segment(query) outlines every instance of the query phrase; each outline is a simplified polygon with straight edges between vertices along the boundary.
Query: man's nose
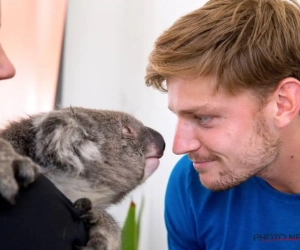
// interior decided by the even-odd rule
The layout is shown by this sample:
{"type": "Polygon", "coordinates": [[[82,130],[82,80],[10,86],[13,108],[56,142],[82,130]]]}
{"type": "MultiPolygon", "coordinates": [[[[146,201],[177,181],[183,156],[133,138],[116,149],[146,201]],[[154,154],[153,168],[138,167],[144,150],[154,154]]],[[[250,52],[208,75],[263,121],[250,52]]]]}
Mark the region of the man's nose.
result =
{"type": "Polygon", "coordinates": [[[2,47],[0,43],[0,80],[8,79],[13,77],[15,74],[15,69],[13,65],[10,61],[2,47]]]}
{"type": "Polygon", "coordinates": [[[196,150],[200,148],[201,147],[201,143],[200,142],[197,138],[197,130],[195,127],[191,122],[184,120],[179,119],[177,123],[174,139],[173,143],[173,147],[172,150],[174,154],[185,154],[196,150]]]}

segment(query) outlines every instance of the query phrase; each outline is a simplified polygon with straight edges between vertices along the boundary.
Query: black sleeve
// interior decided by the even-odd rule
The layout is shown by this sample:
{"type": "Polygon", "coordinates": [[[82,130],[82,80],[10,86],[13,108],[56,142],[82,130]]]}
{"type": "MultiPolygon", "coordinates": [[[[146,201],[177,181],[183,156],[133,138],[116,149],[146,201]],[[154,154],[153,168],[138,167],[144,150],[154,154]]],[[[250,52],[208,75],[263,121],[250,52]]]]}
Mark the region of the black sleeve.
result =
{"type": "Polygon", "coordinates": [[[86,245],[87,241],[87,230],[80,219],[80,211],[74,209],[73,204],[55,187],[53,183],[44,176],[40,175],[37,180],[26,188],[22,189],[16,200],[16,205],[12,206],[7,203],[1,196],[0,199],[0,249],[11,250],[69,250],[76,249],[75,246],[81,245],[86,245]]]}

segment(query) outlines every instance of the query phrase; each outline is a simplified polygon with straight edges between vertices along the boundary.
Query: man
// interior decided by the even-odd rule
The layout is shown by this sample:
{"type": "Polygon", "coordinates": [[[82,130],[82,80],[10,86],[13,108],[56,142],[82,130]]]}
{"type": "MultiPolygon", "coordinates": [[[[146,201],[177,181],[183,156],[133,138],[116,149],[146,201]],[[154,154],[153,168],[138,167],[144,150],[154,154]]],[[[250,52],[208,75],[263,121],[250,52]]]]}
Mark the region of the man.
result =
{"type": "Polygon", "coordinates": [[[176,154],[187,154],[177,164],[171,174],[166,192],[165,213],[169,250],[194,250],[198,249],[221,250],[261,249],[266,250],[300,249],[300,160],[300,20],[300,5],[295,1],[273,0],[210,0],[202,7],[184,16],[178,20],[158,38],[149,59],[146,78],[147,85],[168,92],[169,108],[178,118],[172,151],[176,154]]]}
{"type": "MultiPolygon", "coordinates": [[[[78,249],[75,247],[85,245],[87,241],[87,232],[80,218],[80,212],[74,209],[72,204],[46,177],[39,175],[35,181],[37,170],[35,164],[28,158],[19,155],[14,151],[9,143],[0,138],[0,191],[1,195],[0,200],[0,249],[11,250],[52,250],[57,249],[61,250],[68,249],[78,249]],[[22,184],[27,184],[34,181],[25,189],[18,190],[17,181],[22,184]],[[6,185],[8,183],[15,183],[15,185],[7,185],[15,187],[9,190],[6,185]],[[22,175],[22,171],[30,175],[22,175]],[[17,205],[10,205],[15,202],[17,205]],[[17,198],[16,193],[20,193],[17,198]]],[[[0,80],[12,78],[15,74],[15,70],[0,44],[0,80]]]]}

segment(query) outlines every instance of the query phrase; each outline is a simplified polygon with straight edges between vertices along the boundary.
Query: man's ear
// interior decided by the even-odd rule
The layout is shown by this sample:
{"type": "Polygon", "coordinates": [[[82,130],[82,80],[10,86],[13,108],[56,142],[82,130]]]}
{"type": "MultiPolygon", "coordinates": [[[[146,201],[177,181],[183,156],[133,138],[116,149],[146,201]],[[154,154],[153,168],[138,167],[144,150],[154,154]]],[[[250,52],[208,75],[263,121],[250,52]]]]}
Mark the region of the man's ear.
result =
{"type": "Polygon", "coordinates": [[[277,127],[281,128],[287,126],[295,117],[299,115],[300,105],[300,81],[294,78],[291,77],[281,80],[276,90],[273,95],[277,105],[277,110],[275,118],[275,122],[277,127]]]}

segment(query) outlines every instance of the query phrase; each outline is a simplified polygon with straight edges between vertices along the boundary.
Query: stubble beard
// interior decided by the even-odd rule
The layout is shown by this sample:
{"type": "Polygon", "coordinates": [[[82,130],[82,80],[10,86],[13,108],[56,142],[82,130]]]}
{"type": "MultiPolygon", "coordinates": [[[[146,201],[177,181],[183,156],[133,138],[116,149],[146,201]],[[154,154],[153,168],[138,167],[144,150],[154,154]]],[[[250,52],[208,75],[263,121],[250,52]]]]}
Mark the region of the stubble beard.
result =
{"type": "MultiPolygon", "coordinates": [[[[278,157],[281,144],[279,137],[269,131],[265,121],[262,116],[258,116],[254,126],[253,133],[250,139],[248,144],[251,151],[246,152],[242,155],[235,161],[235,165],[243,169],[239,172],[234,170],[226,169],[221,169],[218,174],[219,175],[217,179],[210,182],[204,182],[201,180],[201,176],[204,172],[199,171],[199,177],[202,185],[209,189],[213,191],[218,191],[227,190],[237,186],[254,176],[259,175],[267,171],[271,163],[278,157]]],[[[212,154],[210,157],[215,160],[219,162],[221,166],[224,165],[221,158],[212,154]]],[[[190,157],[195,158],[195,155],[190,157]]]]}

